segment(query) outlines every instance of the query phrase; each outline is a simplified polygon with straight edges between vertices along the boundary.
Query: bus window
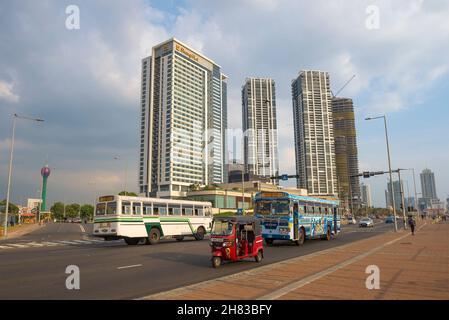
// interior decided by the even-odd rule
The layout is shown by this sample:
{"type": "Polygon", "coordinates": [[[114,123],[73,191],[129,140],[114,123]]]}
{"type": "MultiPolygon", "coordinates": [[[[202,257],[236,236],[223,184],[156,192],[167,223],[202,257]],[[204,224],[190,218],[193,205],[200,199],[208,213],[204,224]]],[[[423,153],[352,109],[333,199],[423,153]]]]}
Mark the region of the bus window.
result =
{"type": "Polygon", "coordinates": [[[167,215],[167,209],[164,205],[164,207],[159,206],[161,207],[158,207],[159,215],[167,215]]]}
{"type": "Polygon", "coordinates": [[[198,209],[198,216],[203,216],[204,214],[204,210],[202,209],[198,209]]]}
{"type": "Polygon", "coordinates": [[[193,213],[193,207],[187,205],[183,205],[182,211],[182,215],[187,215],[191,216],[193,213]]]}
{"type": "Polygon", "coordinates": [[[133,202],[132,206],[133,208],[132,214],[135,215],[141,215],[142,213],[141,207],[141,203],[139,202],[133,202]]]}
{"type": "Polygon", "coordinates": [[[154,207],[153,210],[153,214],[155,215],[159,215],[159,208],[158,207],[154,207]]]}
{"type": "Polygon", "coordinates": [[[143,214],[146,215],[152,215],[152,210],[151,210],[152,208],[151,203],[145,203],[144,201],[143,206],[143,214]]]}
{"type": "Polygon", "coordinates": [[[106,214],[116,214],[117,206],[116,202],[109,202],[108,201],[107,206],[106,214]]]}
{"type": "Polygon", "coordinates": [[[129,215],[131,214],[131,206],[130,202],[126,201],[122,201],[122,214],[129,215]]]}
{"type": "Polygon", "coordinates": [[[198,213],[199,209],[195,208],[194,211],[194,215],[197,216],[198,216],[198,213]]]}
{"type": "Polygon", "coordinates": [[[98,203],[96,207],[96,215],[104,215],[106,212],[106,203],[98,203]]]}
{"type": "Polygon", "coordinates": [[[168,210],[168,215],[180,215],[180,205],[176,205],[170,204],[168,210]]]}

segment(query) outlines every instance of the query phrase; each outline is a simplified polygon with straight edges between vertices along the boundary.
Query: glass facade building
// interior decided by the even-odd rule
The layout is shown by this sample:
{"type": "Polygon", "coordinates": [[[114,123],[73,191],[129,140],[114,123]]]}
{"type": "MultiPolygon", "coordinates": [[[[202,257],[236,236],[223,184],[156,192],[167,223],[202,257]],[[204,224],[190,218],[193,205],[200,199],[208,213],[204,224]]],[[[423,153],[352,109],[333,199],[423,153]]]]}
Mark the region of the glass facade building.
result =
{"type": "Polygon", "coordinates": [[[176,198],[185,196],[190,185],[195,184],[203,185],[224,182],[226,174],[225,165],[225,151],[226,147],[225,134],[227,123],[226,75],[222,74],[220,66],[176,39],[173,38],[154,47],[151,56],[142,60],[141,117],[139,172],[138,180],[140,193],[152,196],[176,198]]]}
{"type": "Polygon", "coordinates": [[[242,90],[242,117],[244,136],[244,153],[245,171],[250,174],[257,176],[265,177],[278,176],[279,172],[278,149],[277,119],[276,114],[276,102],[275,83],[273,79],[267,78],[247,78],[242,90]]]}
{"type": "Polygon", "coordinates": [[[329,76],[327,72],[317,71],[301,71],[296,79],[292,81],[293,116],[297,175],[300,177],[297,180],[297,188],[307,189],[310,195],[323,195],[338,196],[333,120],[329,76]]]}

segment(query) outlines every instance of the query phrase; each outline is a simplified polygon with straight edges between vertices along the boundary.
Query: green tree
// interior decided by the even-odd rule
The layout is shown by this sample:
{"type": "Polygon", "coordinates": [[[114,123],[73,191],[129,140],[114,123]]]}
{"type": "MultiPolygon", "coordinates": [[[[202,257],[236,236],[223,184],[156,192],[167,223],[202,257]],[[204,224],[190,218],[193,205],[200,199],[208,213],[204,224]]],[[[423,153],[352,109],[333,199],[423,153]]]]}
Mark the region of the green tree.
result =
{"type": "Polygon", "coordinates": [[[136,193],[127,191],[122,191],[118,194],[121,195],[125,195],[126,193],[126,196],[138,197],[138,195],[136,193]]]}
{"type": "Polygon", "coordinates": [[[66,206],[66,217],[73,218],[74,218],[79,216],[80,205],[75,203],[71,204],[66,206]]]}
{"type": "Polygon", "coordinates": [[[60,220],[63,219],[64,215],[64,203],[60,202],[55,202],[50,209],[51,215],[52,213],[53,218],[60,220]]]}
{"type": "Polygon", "coordinates": [[[93,219],[94,209],[95,208],[91,205],[89,204],[85,204],[81,206],[81,217],[82,219],[86,219],[90,220],[93,219]]]}
{"type": "MultiPolygon", "coordinates": [[[[8,209],[9,214],[18,214],[19,210],[18,206],[10,202],[9,203],[9,211],[8,209]]],[[[6,204],[6,199],[2,201],[0,201],[0,212],[5,212],[6,204]]]]}

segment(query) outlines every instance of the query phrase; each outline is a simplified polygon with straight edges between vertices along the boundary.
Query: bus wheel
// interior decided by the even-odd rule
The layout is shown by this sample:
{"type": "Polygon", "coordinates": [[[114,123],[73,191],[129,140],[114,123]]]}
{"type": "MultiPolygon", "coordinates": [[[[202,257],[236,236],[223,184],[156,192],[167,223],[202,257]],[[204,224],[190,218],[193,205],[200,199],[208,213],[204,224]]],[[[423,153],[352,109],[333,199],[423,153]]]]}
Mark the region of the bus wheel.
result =
{"type": "Polygon", "coordinates": [[[298,240],[295,241],[296,245],[299,246],[303,244],[304,244],[305,238],[305,232],[304,228],[300,228],[299,232],[299,236],[298,240]]]}
{"type": "Polygon", "coordinates": [[[255,255],[255,260],[256,262],[260,262],[261,261],[263,257],[262,250],[259,250],[256,256],[255,255]]]}
{"type": "Polygon", "coordinates": [[[181,241],[184,239],[184,236],[175,236],[175,239],[180,242],[181,241]]]}
{"type": "Polygon", "coordinates": [[[150,230],[149,237],[149,243],[153,245],[158,243],[160,239],[160,233],[159,229],[155,228],[153,228],[150,230]]]}
{"type": "Polygon", "coordinates": [[[266,240],[265,238],[265,242],[267,246],[271,246],[273,243],[273,239],[271,239],[267,238],[266,240]]]}
{"type": "Polygon", "coordinates": [[[196,240],[202,240],[204,239],[205,229],[203,227],[199,227],[197,230],[196,234],[194,236],[196,240]]]}
{"type": "Polygon", "coordinates": [[[139,243],[140,239],[141,238],[126,238],[124,239],[127,245],[137,245],[139,243]]]}
{"type": "Polygon", "coordinates": [[[212,264],[213,268],[218,268],[221,264],[221,257],[214,256],[212,259],[212,264]]]}

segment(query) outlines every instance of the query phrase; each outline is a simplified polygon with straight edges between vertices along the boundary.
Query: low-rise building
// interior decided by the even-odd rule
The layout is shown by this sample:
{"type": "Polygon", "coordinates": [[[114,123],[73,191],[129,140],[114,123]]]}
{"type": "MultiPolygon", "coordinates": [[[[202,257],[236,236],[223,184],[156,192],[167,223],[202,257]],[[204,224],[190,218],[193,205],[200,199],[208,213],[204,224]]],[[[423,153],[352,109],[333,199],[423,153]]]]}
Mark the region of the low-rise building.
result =
{"type": "Polygon", "coordinates": [[[307,189],[287,188],[266,182],[256,181],[246,181],[242,184],[241,182],[236,183],[218,184],[212,186],[200,188],[187,192],[186,198],[197,201],[209,201],[215,209],[215,213],[229,211],[234,211],[239,208],[243,208],[248,209],[252,208],[253,203],[253,199],[256,193],[263,191],[278,191],[280,190],[294,194],[299,195],[307,196],[307,189]]]}

